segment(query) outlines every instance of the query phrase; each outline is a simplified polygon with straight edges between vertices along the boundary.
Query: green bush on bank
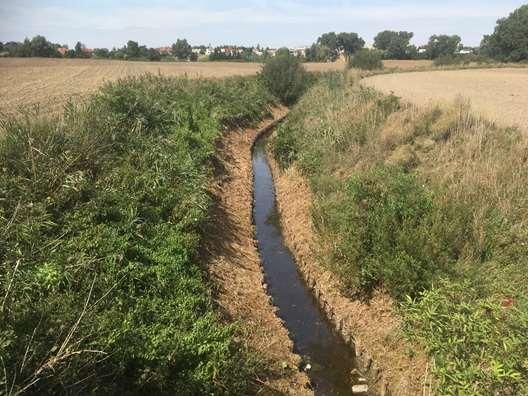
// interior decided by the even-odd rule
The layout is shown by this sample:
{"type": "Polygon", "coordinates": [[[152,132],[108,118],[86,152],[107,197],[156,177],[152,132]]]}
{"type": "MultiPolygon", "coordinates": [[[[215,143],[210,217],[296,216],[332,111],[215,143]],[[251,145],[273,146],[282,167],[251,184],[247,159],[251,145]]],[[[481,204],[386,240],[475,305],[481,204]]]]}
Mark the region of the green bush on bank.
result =
{"type": "Polygon", "coordinates": [[[459,209],[457,218],[447,219],[443,216],[449,209],[437,206],[431,193],[420,184],[416,177],[398,168],[388,167],[379,167],[350,177],[339,192],[340,199],[321,200],[316,207],[316,218],[324,219],[324,226],[320,228],[321,232],[329,233],[335,236],[332,263],[335,272],[340,275],[346,290],[368,293],[383,285],[389,290],[394,297],[401,299],[408,295],[413,296],[429,287],[439,274],[449,273],[465,241],[467,216],[459,209]],[[455,227],[457,232],[448,235],[442,231],[448,227],[455,227]],[[456,221],[456,224],[444,224],[445,221],[456,221]]]}
{"type": "Polygon", "coordinates": [[[355,53],[351,58],[349,62],[349,67],[356,68],[366,70],[376,70],[383,69],[383,52],[378,50],[362,49],[355,53]]]}
{"type": "Polygon", "coordinates": [[[108,84],[82,106],[69,105],[61,119],[19,118],[2,120],[0,139],[0,228],[4,234],[0,244],[2,267],[0,271],[0,385],[18,391],[46,394],[94,392],[98,393],[163,394],[230,394],[246,392],[251,380],[252,361],[233,339],[235,328],[221,323],[213,311],[204,275],[197,258],[203,224],[207,221],[210,199],[207,190],[216,139],[228,125],[249,125],[266,115],[273,100],[255,78],[233,78],[222,81],[192,81],[187,79],[144,76],[108,84]]]}
{"type": "Polygon", "coordinates": [[[292,105],[299,99],[306,90],[312,79],[303,66],[301,60],[287,52],[280,53],[266,61],[262,70],[259,76],[267,88],[285,105],[292,105]]]}
{"type": "Polygon", "coordinates": [[[436,375],[438,393],[448,395],[487,395],[491,394],[510,395],[523,395],[528,393],[527,375],[528,369],[528,347],[525,336],[528,332],[528,302],[527,298],[498,300],[491,296],[483,295],[479,287],[469,280],[456,281],[444,280],[436,283],[435,287],[424,292],[415,300],[409,298],[402,307],[407,333],[422,343],[433,358],[433,371],[436,375]]]}

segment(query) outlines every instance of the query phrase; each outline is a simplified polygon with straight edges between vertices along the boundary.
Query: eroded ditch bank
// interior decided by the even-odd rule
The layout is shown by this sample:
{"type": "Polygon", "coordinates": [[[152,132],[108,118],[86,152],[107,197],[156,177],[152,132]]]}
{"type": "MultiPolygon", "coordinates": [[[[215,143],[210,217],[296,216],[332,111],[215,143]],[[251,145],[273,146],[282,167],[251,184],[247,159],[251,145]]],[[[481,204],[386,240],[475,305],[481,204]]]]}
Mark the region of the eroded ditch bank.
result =
{"type": "Polygon", "coordinates": [[[234,130],[227,133],[217,144],[218,159],[215,165],[215,177],[210,189],[214,200],[211,216],[212,223],[207,231],[209,235],[203,248],[204,261],[214,287],[213,296],[217,307],[228,322],[236,322],[240,324],[243,332],[239,338],[239,342],[245,344],[263,360],[262,365],[268,369],[257,380],[260,394],[310,395],[314,393],[308,388],[309,380],[305,373],[297,369],[301,364],[301,358],[293,352],[293,344],[288,335],[287,331],[276,314],[276,310],[263,287],[264,277],[254,237],[255,232],[252,220],[252,176],[251,149],[257,136],[272,126],[285,115],[287,109],[274,109],[274,120],[266,120],[255,128],[234,130]]]}
{"type": "Polygon", "coordinates": [[[253,218],[256,228],[256,237],[267,284],[268,292],[278,310],[278,315],[283,321],[294,343],[294,351],[303,357],[302,367],[309,375],[316,395],[353,395],[353,387],[358,394],[366,391],[365,380],[353,374],[356,367],[354,351],[336,331],[326,317],[325,313],[300,274],[294,260],[283,239],[276,203],[274,183],[265,148],[266,141],[264,137],[255,142],[252,156],[254,180],[253,218]]]}

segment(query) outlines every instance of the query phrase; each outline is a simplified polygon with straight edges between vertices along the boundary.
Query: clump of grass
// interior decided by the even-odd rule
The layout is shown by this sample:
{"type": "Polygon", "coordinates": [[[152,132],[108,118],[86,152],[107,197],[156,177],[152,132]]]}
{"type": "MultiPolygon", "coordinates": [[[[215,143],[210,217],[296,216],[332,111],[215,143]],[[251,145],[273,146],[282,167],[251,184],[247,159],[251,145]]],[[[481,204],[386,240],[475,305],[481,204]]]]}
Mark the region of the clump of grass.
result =
{"type": "Polygon", "coordinates": [[[345,293],[366,298],[376,288],[383,288],[402,304],[401,312],[411,338],[424,344],[434,360],[438,392],[449,394],[524,394],[528,385],[528,352],[522,341],[528,322],[527,278],[525,273],[528,244],[528,228],[523,220],[528,213],[524,187],[528,182],[526,162],[527,138],[516,129],[499,127],[473,115],[468,103],[460,100],[450,106],[419,108],[400,103],[396,98],[363,88],[348,77],[335,75],[332,81],[323,79],[305,95],[279,130],[274,149],[281,166],[297,166],[309,180],[315,198],[313,216],[321,242],[321,253],[330,269],[338,275],[345,293]]]}
{"type": "Polygon", "coordinates": [[[225,128],[250,124],[267,115],[273,99],[255,78],[236,78],[214,81],[144,76],[108,84],[81,106],[67,106],[63,117],[54,119],[21,117],[2,119],[0,139],[0,228],[3,234],[0,244],[1,267],[0,272],[0,385],[16,392],[28,391],[41,394],[98,392],[108,393],[205,394],[233,394],[247,392],[251,384],[252,362],[234,340],[235,326],[222,324],[213,310],[208,288],[197,255],[210,204],[207,188],[216,140],[225,128]]]}

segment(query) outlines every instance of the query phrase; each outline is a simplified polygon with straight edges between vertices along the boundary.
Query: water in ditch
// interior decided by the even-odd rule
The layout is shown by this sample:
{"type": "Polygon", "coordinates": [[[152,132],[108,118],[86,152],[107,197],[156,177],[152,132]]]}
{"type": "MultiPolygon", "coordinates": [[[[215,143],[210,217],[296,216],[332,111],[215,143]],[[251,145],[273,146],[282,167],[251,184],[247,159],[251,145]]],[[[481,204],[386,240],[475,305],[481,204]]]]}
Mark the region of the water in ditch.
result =
{"type": "Polygon", "coordinates": [[[266,155],[264,139],[260,139],[256,144],[253,151],[254,191],[254,206],[253,213],[259,250],[268,286],[268,291],[279,310],[278,314],[285,324],[294,343],[295,352],[302,356],[306,364],[310,364],[311,368],[308,372],[316,395],[350,395],[352,386],[350,373],[355,366],[353,351],[336,332],[317,303],[312,293],[299,273],[291,253],[285,245],[279,223],[275,197],[275,191],[271,172],[266,155]]]}

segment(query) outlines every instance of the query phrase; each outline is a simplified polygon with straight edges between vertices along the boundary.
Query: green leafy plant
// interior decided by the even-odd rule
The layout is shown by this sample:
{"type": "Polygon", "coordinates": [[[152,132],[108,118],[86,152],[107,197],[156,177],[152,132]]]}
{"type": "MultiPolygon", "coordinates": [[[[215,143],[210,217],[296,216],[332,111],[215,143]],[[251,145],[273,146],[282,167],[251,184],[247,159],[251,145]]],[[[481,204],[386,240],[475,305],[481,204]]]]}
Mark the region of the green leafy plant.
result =
{"type": "Polygon", "coordinates": [[[366,70],[370,70],[383,69],[383,52],[378,50],[362,49],[355,53],[351,58],[349,62],[349,67],[356,68],[366,70]]]}
{"type": "Polygon", "coordinates": [[[288,53],[278,54],[274,57],[269,59],[265,64],[259,76],[267,88],[285,105],[291,105],[297,101],[306,90],[310,81],[310,77],[302,65],[301,61],[296,57],[288,53]]]}
{"type": "Polygon", "coordinates": [[[222,323],[214,312],[207,283],[197,253],[209,215],[210,199],[207,189],[215,151],[215,141],[227,127],[250,125],[268,114],[273,99],[256,78],[235,78],[217,81],[145,76],[109,83],[83,104],[69,105],[60,119],[22,117],[2,119],[0,138],[0,228],[4,235],[0,242],[0,255],[3,264],[0,270],[0,382],[15,392],[28,391],[39,394],[82,393],[89,389],[105,394],[120,392],[130,394],[239,394],[248,392],[255,361],[234,340],[236,327],[222,323]]]}

